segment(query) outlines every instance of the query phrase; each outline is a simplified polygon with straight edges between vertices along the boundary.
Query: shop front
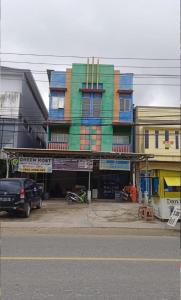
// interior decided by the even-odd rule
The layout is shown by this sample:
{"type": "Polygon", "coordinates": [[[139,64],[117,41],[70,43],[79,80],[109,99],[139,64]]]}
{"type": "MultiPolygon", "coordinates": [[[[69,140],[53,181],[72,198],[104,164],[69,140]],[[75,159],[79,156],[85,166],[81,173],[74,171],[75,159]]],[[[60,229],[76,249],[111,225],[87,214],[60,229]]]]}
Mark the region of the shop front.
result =
{"type": "Polygon", "coordinates": [[[49,177],[49,181],[48,188],[50,196],[50,197],[61,198],[65,198],[67,191],[75,191],[77,186],[82,186],[87,192],[90,188],[89,184],[91,175],[89,174],[93,172],[93,160],[86,159],[54,158],[53,157],[52,168],[52,173],[49,177]]]}
{"type": "Polygon", "coordinates": [[[158,170],[154,172],[154,176],[152,179],[152,195],[151,199],[153,204],[155,216],[156,216],[161,219],[169,219],[169,218],[175,207],[180,207],[181,203],[181,181],[180,172],[176,171],[158,170]]]}
{"type": "Polygon", "coordinates": [[[87,191],[88,195],[88,199],[116,199],[117,196],[131,181],[134,185],[134,173],[133,171],[135,162],[139,160],[142,161],[149,157],[148,155],[132,153],[97,152],[91,151],[64,151],[49,149],[35,149],[7,148],[3,150],[7,153],[7,176],[14,176],[14,174],[9,174],[9,165],[14,158],[18,163],[17,171],[15,176],[32,176],[34,173],[36,178],[40,174],[42,174],[42,179],[45,178],[45,192],[51,196],[49,197],[64,198],[67,191],[73,191],[76,186],[83,186],[87,191]]]}
{"type": "Polygon", "coordinates": [[[76,186],[80,186],[84,187],[88,192],[89,188],[93,199],[116,199],[116,193],[120,193],[123,188],[129,184],[130,180],[130,161],[114,160],[100,160],[70,159],[65,159],[57,158],[53,160],[52,173],[49,177],[49,182],[48,186],[49,192],[51,197],[64,198],[67,191],[74,191],[76,186]]]}
{"type": "Polygon", "coordinates": [[[130,161],[126,160],[106,159],[101,159],[96,163],[94,165],[94,171],[92,175],[91,183],[92,191],[92,196],[95,200],[96,198],[103,199],[116,199],[120,192],[124,187],[128,185],[132,178],[131,177],[131,173],[130,171],[131,165],[130,161]]]}

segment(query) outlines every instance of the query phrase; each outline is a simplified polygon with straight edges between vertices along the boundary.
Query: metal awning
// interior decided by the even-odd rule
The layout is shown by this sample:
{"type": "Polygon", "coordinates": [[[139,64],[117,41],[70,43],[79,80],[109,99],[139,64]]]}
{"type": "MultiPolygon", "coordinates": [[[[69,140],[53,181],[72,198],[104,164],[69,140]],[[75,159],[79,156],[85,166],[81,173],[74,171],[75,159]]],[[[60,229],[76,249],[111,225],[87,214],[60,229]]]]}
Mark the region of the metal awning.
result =
{"type": "Polygon", "coordinates": [[[92,159],[96,160],[103,159],[120,159],[134,161],[144,161],[154,157],[154,155],[147,154],[141,153],[128,153],[106,152],[102,152],[74,150],[66,150],[48,149],[26,148],[4,148],[3,151],[4,152],[10,157],[28,156],[43,157],[64,158],[69,158],[86,159],[92,159]]]}
{"type": "Polygon", "coordinates": [[[181,178],[177,176],[178,177],[174,176],[176,177],[164,177],[165,183],[166,181],[167,186],[181,186],[181,178]]]}

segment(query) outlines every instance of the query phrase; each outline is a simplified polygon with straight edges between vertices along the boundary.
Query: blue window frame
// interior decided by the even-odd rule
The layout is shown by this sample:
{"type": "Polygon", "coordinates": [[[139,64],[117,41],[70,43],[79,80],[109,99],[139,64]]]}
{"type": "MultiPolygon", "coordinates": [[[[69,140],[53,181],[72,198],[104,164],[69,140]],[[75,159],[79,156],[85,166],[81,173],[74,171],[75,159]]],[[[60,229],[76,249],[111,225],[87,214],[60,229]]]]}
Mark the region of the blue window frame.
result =
{"type": "Polygon", "coordinates": [[[49,118],[52,119],[63,119],[64,117],[64,105],[65,93],[64,91],[62,92],[51,92],[50,96],[49,107],[49,118]]]}
{"type": "Polygon", "coordinates": [[[82,99],[82,117],[85,118],[100,118],[101,112],[101,106],[102,100],[101,102],[102,96],[100,93],[96,93],[92,92],[88,93],[83,92],[82,99]]]}
{"type": "Polygon", "coordinates": [[[130,98],[122,97],[121,95],[120,100],[120,112],[127,112],[131,110],[131,100],[130,98]]]}

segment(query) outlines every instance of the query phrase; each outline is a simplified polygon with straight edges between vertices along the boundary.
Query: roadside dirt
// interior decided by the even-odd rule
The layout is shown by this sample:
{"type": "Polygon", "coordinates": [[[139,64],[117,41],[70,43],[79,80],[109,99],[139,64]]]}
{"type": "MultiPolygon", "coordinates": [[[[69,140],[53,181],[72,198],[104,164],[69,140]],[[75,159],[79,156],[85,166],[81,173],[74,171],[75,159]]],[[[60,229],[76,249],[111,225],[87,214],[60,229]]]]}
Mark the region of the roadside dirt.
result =
{"type": "Polygon", "coordinates": [[[146,235],[154,236],[159,235],[179,236],[179,229],[168,228],[166,224],[156,219],[153,221],[148,222],[138,219],[138,205],[129,203],[125,204],[119,203],[93,203],[90,205],[84,204],[68,205],[67,203],[59,201],[45,201],[41,210],[36,209],[32,211],[30,216],[28,219],[20,216],[10,216],[6,213],[0,213],[1,232],[2,236],[7,235],[30,235],[51,234],[58,235],[62,234],[79,235],[146,235]]]}

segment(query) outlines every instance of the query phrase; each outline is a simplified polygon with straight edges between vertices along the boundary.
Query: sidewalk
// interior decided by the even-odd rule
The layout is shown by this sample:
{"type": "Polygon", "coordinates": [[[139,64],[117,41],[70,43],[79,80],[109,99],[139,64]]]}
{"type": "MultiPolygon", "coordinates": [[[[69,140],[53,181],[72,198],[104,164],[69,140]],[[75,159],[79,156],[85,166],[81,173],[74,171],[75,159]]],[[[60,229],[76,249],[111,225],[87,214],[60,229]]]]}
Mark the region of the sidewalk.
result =
{"type": "Polygon", "coordinates": [[[66,202],[49,200],[51,201],[44,201],[42,210],[33,210],[29,218],[27,219],[15,217],[10,217],[6,214],[1,215],[0,219],[1,223],[1,229],[14,229],[12,228],[21,229],[48,229],[89,228],[107,228],[128,229],[133,230],[137,229],[148,230],[161,230],[161,232],[168,231],[172,234],[174,232],[179,231],[180,227],[179,223],[173,228],[167,225],[167,222],[162,222],[156,218],[154,221],[147,221],[138,219],[138,204],[128,203],[107,203],[103,202],[99,203],[94,202],[90,205],[84,204],[78,204],[68,205],[66,202]]]}

